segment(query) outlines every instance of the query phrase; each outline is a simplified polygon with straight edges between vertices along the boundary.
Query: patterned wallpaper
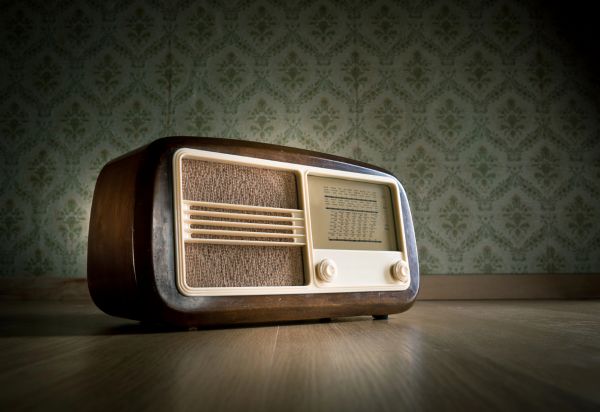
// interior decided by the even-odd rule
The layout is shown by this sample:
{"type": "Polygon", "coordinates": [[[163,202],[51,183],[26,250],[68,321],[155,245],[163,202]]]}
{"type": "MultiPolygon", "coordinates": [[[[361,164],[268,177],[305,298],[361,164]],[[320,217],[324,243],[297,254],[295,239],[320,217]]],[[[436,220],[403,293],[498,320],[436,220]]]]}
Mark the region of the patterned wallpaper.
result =
{"type": "Polygon", "coordinates": [[[173,2],[156,0],[145,2],[87,0],[83,1],[14,1],[2,6],[0,36],[0,276],[85,276],[87,227],[94,182],[102,165],[108,160],[159,137],[169,135],[200,135],[255,140],[316,150],[370,162],[392,170],[404,184],[412,204],[423,273],[479,273],[600,272],[600,122],[597,84],[590,80],[584,63],[557,31],[542,2],[494,1],[249,1],[173,2]]]}

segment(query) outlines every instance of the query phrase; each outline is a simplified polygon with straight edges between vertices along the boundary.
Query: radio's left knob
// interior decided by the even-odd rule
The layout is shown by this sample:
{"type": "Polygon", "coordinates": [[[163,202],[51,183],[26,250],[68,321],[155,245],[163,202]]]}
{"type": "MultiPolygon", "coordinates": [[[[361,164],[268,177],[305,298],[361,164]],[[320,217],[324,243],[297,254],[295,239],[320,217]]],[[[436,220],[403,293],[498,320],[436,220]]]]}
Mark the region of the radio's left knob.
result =
{"type": "Polygon", "coordinates": [[[333,260],[329,259],[324,259],[318,264],[317,269],[317,275],[321,281],[330,282],[334,279],[337,274],[337,265],[333,260]]]}

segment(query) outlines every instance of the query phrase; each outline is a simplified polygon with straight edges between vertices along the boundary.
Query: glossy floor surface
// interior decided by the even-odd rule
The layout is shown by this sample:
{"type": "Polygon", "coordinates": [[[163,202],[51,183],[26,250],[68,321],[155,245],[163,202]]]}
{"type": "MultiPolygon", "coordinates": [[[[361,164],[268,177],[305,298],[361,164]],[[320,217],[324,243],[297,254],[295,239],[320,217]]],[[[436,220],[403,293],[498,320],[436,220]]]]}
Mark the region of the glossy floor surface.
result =
{"type": "Polygon", "coordinates": [[[329,323],[310,322],[190,331],[161,330],[104,315],[89,303],[12,302],[0,302],[0,410],[32,409],[47,410],[274,410],[294,411],[319,410],[515,410],[600,410],[600,301],[541,301],[419,302],[408,312],[377,321],[364,317],[335,320],[329,323]]]}

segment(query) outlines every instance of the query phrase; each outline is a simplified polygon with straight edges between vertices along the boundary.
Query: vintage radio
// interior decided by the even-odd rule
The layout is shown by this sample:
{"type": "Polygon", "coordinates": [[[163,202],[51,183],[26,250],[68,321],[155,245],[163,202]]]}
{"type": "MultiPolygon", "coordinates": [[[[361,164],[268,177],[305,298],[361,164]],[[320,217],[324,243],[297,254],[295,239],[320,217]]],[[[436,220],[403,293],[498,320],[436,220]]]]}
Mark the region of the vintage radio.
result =
{"type": "Polygon", "coordinates": [[[399,182],[385,170],[358,162],[315,152],[258,143],[223,139],[174,137],[161,139],[112,161],[103,168],[97,180],[90,219],[88,261],[88,284],[93,301],[108,314],[145,321],[157,321],[183,326],[189,326],[325,318],[372,314],[376,319],[408,309],[416,298],[419,282],[419,271],[413,224],[405,192],[399,182]]]}

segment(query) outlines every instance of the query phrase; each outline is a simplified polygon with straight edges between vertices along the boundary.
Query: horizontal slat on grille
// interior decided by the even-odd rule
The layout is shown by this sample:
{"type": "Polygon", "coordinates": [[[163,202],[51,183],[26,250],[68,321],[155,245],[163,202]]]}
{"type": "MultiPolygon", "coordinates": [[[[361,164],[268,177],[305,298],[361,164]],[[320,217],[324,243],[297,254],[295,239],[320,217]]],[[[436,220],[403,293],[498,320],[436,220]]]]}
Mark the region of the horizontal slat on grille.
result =
{"type": "Polygon", "coordinates": [[[198,201],[184,200],[182,206],[184,237],[185,243],[229,244],[246,245],[297,246],[304,246],[306,241],[304,218],[304,211],[297,209],[290,209],[198,201]]]}

